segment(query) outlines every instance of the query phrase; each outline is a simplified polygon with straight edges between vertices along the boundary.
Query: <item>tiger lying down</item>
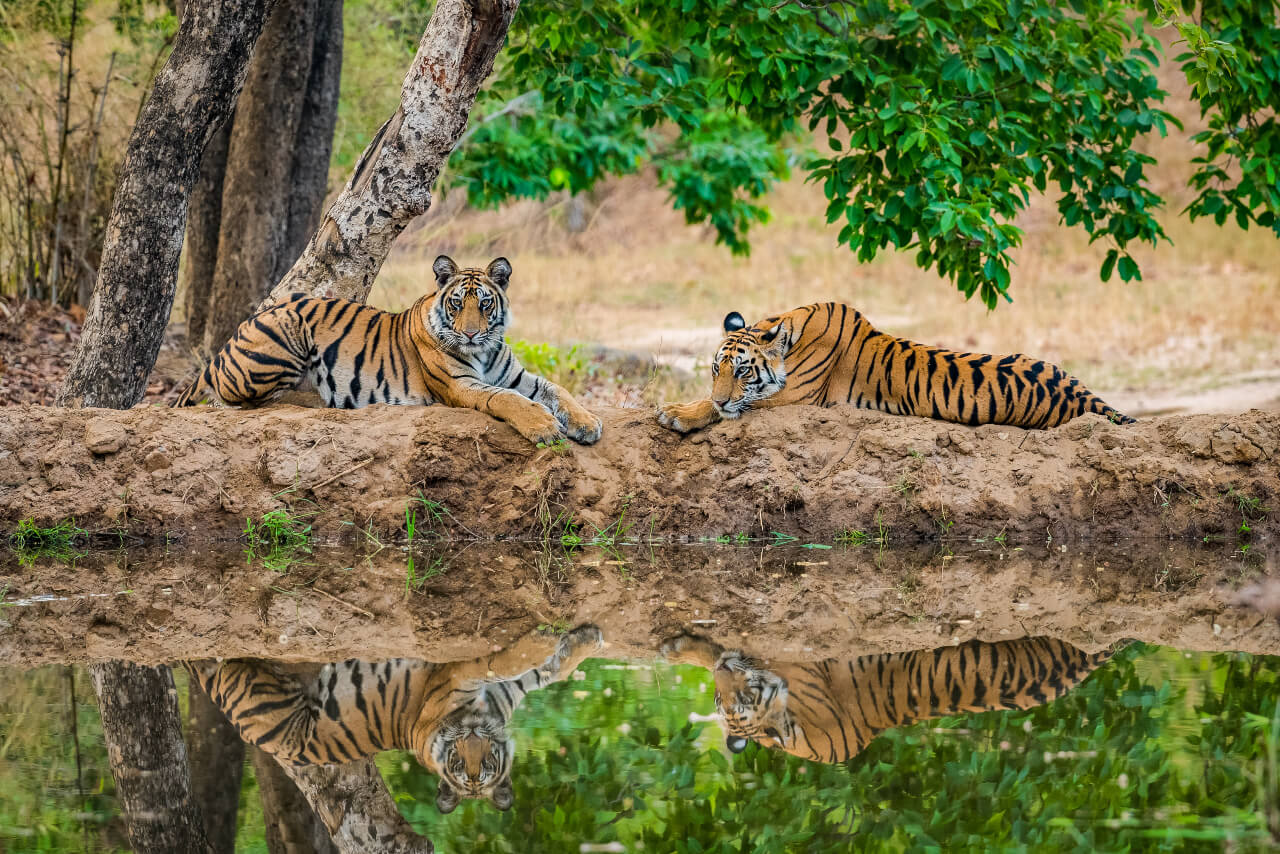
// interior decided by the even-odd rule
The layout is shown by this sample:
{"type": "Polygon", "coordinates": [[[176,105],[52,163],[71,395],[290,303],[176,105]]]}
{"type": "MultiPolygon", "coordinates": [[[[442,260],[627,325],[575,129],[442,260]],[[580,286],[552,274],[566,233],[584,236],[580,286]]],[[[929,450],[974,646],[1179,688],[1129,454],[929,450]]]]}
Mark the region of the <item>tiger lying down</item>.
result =
{"type": "Polygon", "coordinates": [[[864,656],[848,661],[831,659],[813,663],[763,662],[694,635],[683,634],[663,642],[661,652],[670,661],[702,666],[714,674],[716,711],[723,717],[728,750],[740,753],[750,741],[810,760],[832,763],[852,758],[882,731],[929,718],[972,712],[1034,708],[1066,694],[1129,642],[1123,642],[1106,651],[1089,654],[1058,640],[1040,637],[990,643],[976,641],[930,650],[864,656]]]}
{"type": "Polygon", "coordinates": [[[565,436],[587,445],[599,440],[603,422],[580,405],[564,388],[524,370],[503,337],[512,317],[507,292],[512,269],[505,257],[493,260],[486,269],[461,269],[447,256],[438,256],[433,265],[437,288],[397,315],[343,299],[320,299],[298,294],[247,319],[175,403],[176,407],[196,405],[207,390],[225,405],[258,406],[291,389],[314,388],[329,407],[353,409],[373,404],[444,405],[478,410],[506,422],[532,443],[552,443],[565,436]]]}
{"type": "Polygon", "coordinates": [[[971,425],[1000,424],[1039,429],[1058,426],[1085,412],[1098,413],[1119,424],[1134,423],[1054,365],[1019,354],[1002,356],[958,352],[925,346],[878,331],[855,308],[834,302],[808,305],[748,326],[738,312],[730,313],[723,322],[726,335],[712,363],[713,390],[710,399],[661,407],[657,418],[663,426],[682,434],[701,429],[723,419],[737,418],[749,409],[796,404],[834,405],[843,402],[896,415],[916,415],[971,425]]]}
{"type": "Polygon", "coordinates": [[[535,632],[497,654],[465,662],[434,664],[411,658],[369,662],[351,660],[323,665],[317,676],[306,678],[272,663],[247,660],[182,663],[245,739],[283,762],[298,765],[345,763],[391,749],[412,750],[421,764],[439,777],[436,805],[443,814],[452,811],[462,798],[486,798],[501,811],[510,808],[513,798],[511,778],[514,743],[507,730],[512,713],[527,693],[561,680],[603,647],[603,636],[597,627],[586,623],[558,638],[535,632]]]}

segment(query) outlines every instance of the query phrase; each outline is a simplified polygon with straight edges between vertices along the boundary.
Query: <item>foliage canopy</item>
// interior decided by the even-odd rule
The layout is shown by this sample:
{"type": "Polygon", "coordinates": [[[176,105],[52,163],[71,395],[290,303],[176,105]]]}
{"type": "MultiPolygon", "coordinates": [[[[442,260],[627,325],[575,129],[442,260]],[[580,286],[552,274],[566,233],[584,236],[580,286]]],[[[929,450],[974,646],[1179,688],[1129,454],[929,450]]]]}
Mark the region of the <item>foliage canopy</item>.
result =
{"type": "Polygon", "coordinates": [[[1146,181],[1153,158],[1134,149],[1141,136],[1181,131],[1153,74],[1164,53],[1150,25],[1174,23],[1187,49],[1177,57],[1211,126],[1195,138],[1206,147],[1190,183],[1196,194],[1187,213],[1278,230],[1280,148],[1273,113],[1280,98],[1280,72],[1274,59],[1279,33],[1275,2],[1209,1],[1193,24],[1186,6],[1115,0],[917,0],[781,2],[774,0],[683,0],[679,2],[523,3],[511,31],[506,56],[451,167],[475,204],[494,204],[513,197],[543,197],[554,190],[584,191],[607,174],[626,174],[650,163],[689,222],[707,222],[733,252],[746,252],[748,228],[768,218],[762,195],[796,165],[825,190],[828,222],[842,224],[838,238],[866,262],[886,248],[915,250],[917,263],[950,277],[966,296],[978,295],[989,308],[1009,294],[1011,253],[1023,236],[1013,221],[1035,192],[1054,192],[1061,220],[1108,244],[1100,275],[1141,278],[1130,245],[1166,238],[1156,214],[1163,202],[1146,181]],[[821,152],[799,150],[806,130],[815,132],[821,152]]]}

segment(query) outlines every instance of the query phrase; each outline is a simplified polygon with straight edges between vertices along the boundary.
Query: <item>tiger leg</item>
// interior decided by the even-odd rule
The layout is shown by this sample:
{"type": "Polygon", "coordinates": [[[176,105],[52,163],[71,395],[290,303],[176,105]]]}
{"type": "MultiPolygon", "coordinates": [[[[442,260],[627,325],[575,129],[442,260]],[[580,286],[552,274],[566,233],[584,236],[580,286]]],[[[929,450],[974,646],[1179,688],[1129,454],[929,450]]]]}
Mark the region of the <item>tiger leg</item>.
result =
{"type": "Polygon", "coordinates": [[[521,395],[515,390],[477,383],[466,384],[460,383],[447,391],[445,401],[450,406],[475,409],[510,424],[515,430],[532,443],[549,445],[564,437],[560,422],[545,405],[521,395]]]}
{"type": "Polygon", "coordinates": [[[307,763],[306,752],[313,742],[319,713],[318,702],[308,694],[300,680],[269,665],[240,660],[219,662],[183,662],[183,666],[225,715],[244,740],[285,761],[300,764],[307,763]]]}
{"type": "Polygon", "coordinates": [[[255,315],[242,323],[233,336],[212,360],[204,375],[207,385],[224,404],[249,407],[259,405],[297,386],[306,374],[314,347],[310,326],[295,309],[287,305],[274,307],[255,315]]]}
{"type": "Polygon", "coordinates": [[[568,437],[582,444],[594,444],[600,437],[602,430],[602,421],[583,407],[566,389],[544,378],[524,370],[520,383],[513,388],[524,396],[545,406],[557,418],[568,437]]]}
{"type": "Polygon", "coordinates": [[[565,667],[575,668],[581,661],[599,651],[603,645],[603,636],[599,628],[591,624],[583,624],[562,635],[541,631],[531,632],[500,651],[480,658],[448,665],[452,670],[452,679],[462,681],[489,681],[513,679],[531,670],[543,670],[553,677],[558,676],[565,667]]]}
{"type": "Polygon", "coordinates": [[[687,633],[681,634],[664,640],[660,646],[660,653],[663,658],[673,663],[693,664],[713,671],[719,659],[725,648],[704,637],[687,633]]]}
{"type": "Polygon", "coordinates": [[[660,408],[657,415],[659,424],[666,428],[683,434],[702,429],[720,421],[721,417],[711,400],[705,399],[684,404],[669,404],[660,408]]]}

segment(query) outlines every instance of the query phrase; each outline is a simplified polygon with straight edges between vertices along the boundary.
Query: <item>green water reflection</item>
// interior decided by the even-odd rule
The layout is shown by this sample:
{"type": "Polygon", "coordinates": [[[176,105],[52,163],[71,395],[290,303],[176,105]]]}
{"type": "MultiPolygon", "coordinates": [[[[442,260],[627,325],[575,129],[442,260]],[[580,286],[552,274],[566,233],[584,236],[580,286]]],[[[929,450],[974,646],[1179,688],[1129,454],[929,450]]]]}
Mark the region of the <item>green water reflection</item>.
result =
{"type": "MultiPolygon", "coordinates": [[[[849,762],[826,766],[753,745],[737,756],[727,753],[714,710],[712,677],[701,667],[591,660],[577,676],[530,694],[516,713],[515,805],[505,814],[482,802],[465,802],[451,815],[439,815],[434,804],[436,780],[407,754],[383,753],[377,761],[405,816],[443,852],[567,852],[598,850],[674,852],[1097,850],[1271,850],[1280,836],[1277,754],[1280,749],[1280,658],[1237,654],[1201,654],[1139,644],[1122,651],[1067,696],[1031,711],[991,712],[929,721],[885,732],[849,762]]],[[[82,672],[60,667],[5,674],[0,684],[0,849],[4,851],[113,851],[127,848],[93,700],[82,672]]],[[[265,851],[261,812],[251,767],[245,767],[237,851],[265,851]]]]}

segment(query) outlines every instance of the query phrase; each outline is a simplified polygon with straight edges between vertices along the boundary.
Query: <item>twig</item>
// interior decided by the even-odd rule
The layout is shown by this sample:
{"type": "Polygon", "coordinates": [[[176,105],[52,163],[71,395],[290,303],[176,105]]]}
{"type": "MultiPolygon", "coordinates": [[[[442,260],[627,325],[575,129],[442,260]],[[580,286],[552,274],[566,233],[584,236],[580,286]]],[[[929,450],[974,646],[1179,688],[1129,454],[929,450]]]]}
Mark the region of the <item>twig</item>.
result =
{"type": "Polygon", "coordinates": [[[374,457],[371,456],[348,469],[332,476],[325,480],[308,488],[308,490],[313,491],[326,485],[334,481],[363,467],[373,461],[374,457]]]}
{"type": "Polygon", "coordinates": [[[371,619],[375,619],[375,615],[370,612],[343,600],[329,593],[318,587],[312,586],[313,591],[319,593],[344,606],[371,619]]]}

